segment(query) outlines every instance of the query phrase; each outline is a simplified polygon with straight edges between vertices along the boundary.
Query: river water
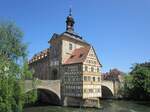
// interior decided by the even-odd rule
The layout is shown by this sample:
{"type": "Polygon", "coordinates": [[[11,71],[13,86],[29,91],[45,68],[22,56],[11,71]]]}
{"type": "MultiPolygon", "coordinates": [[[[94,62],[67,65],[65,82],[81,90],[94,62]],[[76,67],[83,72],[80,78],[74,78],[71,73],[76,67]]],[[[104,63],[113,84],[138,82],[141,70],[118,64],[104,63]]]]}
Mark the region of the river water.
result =
{"type": "Polygon", "coordinates": [[[43,106],[29,107],[24,109],[24,112],[150,112],[150,102],[142,102],[128,101],[124,101],[108,100],[104,100],[100,102],[102,103],[101,104],[102,108],[98,109],[92,108],[75,108],[69,107],[53,106],[43,106]]]}

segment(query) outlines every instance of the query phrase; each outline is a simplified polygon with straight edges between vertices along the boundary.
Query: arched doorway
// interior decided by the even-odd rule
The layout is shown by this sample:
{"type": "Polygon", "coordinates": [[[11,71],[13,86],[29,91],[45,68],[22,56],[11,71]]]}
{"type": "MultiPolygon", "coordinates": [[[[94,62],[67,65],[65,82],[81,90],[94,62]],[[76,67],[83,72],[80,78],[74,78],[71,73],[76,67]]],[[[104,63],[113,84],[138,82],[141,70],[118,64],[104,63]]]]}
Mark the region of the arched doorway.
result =
{"type": "Polygon", "coordinates": [[[106,86],[102,86],[102,98],[106,99],[109,98],[113,98],[113,94],[111,90],[107,87],[106,86]]]}
{"type": "Polygon", "coordinates": [[[57,69],[53,69],[52,72],[52,80],[57,80],[58,78],[58,70],[57,69]]]}

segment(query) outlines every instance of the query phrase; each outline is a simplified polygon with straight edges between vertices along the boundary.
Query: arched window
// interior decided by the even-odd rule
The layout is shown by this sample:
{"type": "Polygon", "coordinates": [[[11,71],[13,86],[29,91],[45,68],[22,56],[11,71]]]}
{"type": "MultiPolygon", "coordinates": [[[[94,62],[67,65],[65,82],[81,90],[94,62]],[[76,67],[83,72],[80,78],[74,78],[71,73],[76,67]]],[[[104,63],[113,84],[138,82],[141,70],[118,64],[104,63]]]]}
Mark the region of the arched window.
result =
{"type": "Polygon", "coordinates": [[[53,69],[52,72],[52,80],[57,80],[58,78],[58,73],[57,69],[53,69]]]}

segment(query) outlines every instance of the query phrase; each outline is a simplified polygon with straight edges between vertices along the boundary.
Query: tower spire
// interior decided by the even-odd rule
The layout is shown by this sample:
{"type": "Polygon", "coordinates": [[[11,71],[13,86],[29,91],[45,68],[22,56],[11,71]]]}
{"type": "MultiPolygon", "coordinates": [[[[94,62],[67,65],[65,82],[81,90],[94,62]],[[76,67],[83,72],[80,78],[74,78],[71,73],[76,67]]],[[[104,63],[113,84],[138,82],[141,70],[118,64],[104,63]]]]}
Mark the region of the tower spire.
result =
{"type": "Polygon", "coordinates": [[[69,11],[69,16],[72,16],[72,10],[70,6],[69,11]]]}
{"type": "Polygon", "coordinates": [[[74,23],[75,23],[73,18],[72,15],[72,10],[70,6],[69,11],[69,15],[67,16],[66,25],[66,31],[72,33],[74,30],[74,23]]]}

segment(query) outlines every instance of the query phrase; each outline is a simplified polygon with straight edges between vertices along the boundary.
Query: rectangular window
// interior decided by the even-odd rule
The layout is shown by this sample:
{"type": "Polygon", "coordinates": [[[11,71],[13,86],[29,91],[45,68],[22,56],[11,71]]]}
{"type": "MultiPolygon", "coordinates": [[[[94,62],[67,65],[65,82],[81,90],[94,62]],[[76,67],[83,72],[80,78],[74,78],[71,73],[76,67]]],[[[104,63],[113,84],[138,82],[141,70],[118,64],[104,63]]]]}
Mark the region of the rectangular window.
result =
{"type": "Polygon", "coordinates": [[[86,65],[85,67],[85,71],[88,71],[88,67],[86,65]]]}
{"type": "Polygon", "coordinates": [[[89,75],[88,77],[88,81],[91,81],[91,77],[89,75]]]}
{"type": "Polygon", "coordinates": [[[69,43],[69,50],[72,50],[72,45],[73,44],[69,43]]]}
{"type": "Polygon", "coordinates": [[[93,81],[95,82],[95,77],[93,77],[93,81]]]}
{"type": "Polygon", "coordinates": [[[98,82],[100,82],[100,77],[98,77],[98,82]]]}
{"type": "Polygon", "coordinates": [[[84,76],[84,81],[87,81],[87,76],[84,76]]]}
{"type": "Polygon", "coordinates": [[[97,68],[97,72],[99,72],[99,68],[97,68]]]}
{"type": "Polygon", "coordinates": [[[94,72],[94,68],[92,66],[91,68],[91,72],[94,72]]]}
{"type": "Polygon", "coordinates": [[[89,92],[92,93],[93,93],[93,89],[89,89],[89,92]]]}

